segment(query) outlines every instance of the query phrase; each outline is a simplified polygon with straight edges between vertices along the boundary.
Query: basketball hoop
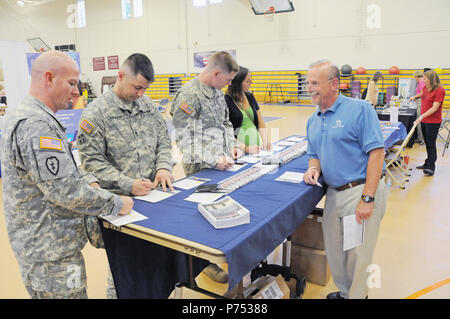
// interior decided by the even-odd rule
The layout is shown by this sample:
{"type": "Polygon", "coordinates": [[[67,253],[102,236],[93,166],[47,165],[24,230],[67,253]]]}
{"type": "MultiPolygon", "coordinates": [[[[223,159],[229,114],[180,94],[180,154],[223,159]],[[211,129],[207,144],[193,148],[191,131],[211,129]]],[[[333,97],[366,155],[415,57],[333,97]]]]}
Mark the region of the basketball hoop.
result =
{"type": "Polygon", "coordinates": [[[274,17],[276,11],[274,6],[270,6],[264,13],[264,15],[268,21],[273,21],[273,17],[274,17]]]}

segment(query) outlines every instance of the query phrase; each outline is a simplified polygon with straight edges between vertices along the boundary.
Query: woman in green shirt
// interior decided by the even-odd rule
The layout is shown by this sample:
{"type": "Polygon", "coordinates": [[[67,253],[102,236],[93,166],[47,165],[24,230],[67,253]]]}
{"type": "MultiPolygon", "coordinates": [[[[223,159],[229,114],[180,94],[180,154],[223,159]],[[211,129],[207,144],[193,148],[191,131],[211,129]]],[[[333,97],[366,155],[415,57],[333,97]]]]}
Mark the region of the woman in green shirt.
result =
{"type": "Polygon", "coordinates": [[[234,78],[226,93],[225,98],[229,111],[229,118],[233,125],[235,136],[239,142],[245,146],[245,152],[253,154],[259,152],[260,148],[267,150],[271,150],[271,144],[267,135],[267,129],[258,104],[254,96],[249,91],[252,81],[250,71],[246,68],[241,66],[238,72],[234,78]]]}

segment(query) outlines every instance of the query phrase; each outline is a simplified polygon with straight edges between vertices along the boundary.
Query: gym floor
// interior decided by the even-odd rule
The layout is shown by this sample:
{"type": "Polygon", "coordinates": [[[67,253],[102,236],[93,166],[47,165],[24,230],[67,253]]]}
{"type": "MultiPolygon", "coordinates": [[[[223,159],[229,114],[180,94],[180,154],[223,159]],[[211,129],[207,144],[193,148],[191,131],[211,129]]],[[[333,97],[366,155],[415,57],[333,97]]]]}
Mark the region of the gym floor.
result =
{"type": "MultiPolygon", "coordinates": [[[[444,143],[437,141],[438,157],[435,176],[431,177],[424,176],[421,170],[414,169],[417,165],[421,165],[426,157],[425,146],[416,144],[409,152],[412,175],[404,190],[393,184],[388,201],[387,211],[382,223],[373,262],[379,266],[381,278],[379,287],[370,289],[369,299],[385,298],[389,299],[416,298],[449,298],[450,294],[450,222],[450,190],[449,186],[450,174],[450,150],[442,157],[444,143]]],[[[294,134],[306,134],[306,123],[308,118],[314,111],[314,107],[274,105],[260,105],[264,117],[268,120],[267,126],[273,130],[273,141],[294,134]]],[[[8,239],[2,205],[1,204],[0,223],[0,251],[2,258],[0,265],[0,299],[29,298],[21,280],[19,268],[8,239]]],[[[86,264],[88,283],[88,294],[90,298],[106,298],[107,274],[107,260],[105,251],[86,245],[83,251],[86,264]]],[[[326,287],[307,282],[303,299],[325,299],[327,294],[337,290],[331,278],[326,287]]],[[[215,283],[202,273],[197,278],[197,282],[200,287],[221,294],[227,292],[227,285],[215,283]]],[[[185,175],[178,163],[174,170],[175,179],[180,179],[185,175]]],[[[192,298],[205,296],[185,295],[192,298]]]]}

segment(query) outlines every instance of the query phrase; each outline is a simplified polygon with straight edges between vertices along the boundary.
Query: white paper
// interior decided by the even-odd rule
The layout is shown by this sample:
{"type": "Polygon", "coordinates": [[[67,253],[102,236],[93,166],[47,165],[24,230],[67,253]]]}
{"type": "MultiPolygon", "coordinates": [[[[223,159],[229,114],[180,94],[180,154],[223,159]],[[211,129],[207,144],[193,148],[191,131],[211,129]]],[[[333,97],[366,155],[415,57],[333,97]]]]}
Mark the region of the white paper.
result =
{"type": "Polygon", "coordinates": [[[246,155],[248,156],[244,156],[240,158],[239,159],[239,160],[249,163],[256,163],[262,159],[255,156],[246,155]]]}
{"type": "Polygon", "coordinates": [[[81,162],[79,156],[78,149],[72,149],[72,153],[77,166],[81,166],[81,162]]]}
{"type": "Polygon", "coordinates": [[[205,180],[198,179],[194,177],[189,177],[176,182],[172,184],[175,187],[187,190],[187,189],[191,189],[209,181],[211,180],[207,179],[203,179],[205,180]]]}
{"type": "Polygon", "coordinates": [[[350,249],[354,248],[362,244],[364,240],[364,235],[365,223],[363,220],[361,225],[357,221],[355,215],[351,215],[347,216],[344,216],[342,220],[343,222],[343,250],[346,251],[350,249]]]}
{"type": "Polygon", "coordinates": [[[167,192],[157,189],[153,189],[149,194],[142,196],[136,196],[133,198],[146,201],[153,203],[155,203],[168,198],[180,192],[176,190],[172,192],[173,191],[168,190],[167,192]]]}
{"type": "Polygon", "coordinates": [[[292,136],[288,138],[283,141],[295,142],[299,142],[305,140],[305,137],[293,136],[292,136]]]}
{"type": "Polygon", "coordinates": [[[245,164],[233,164],[233,166],[228,169],[225,170],[228,171],[236,171],[240,170],[244,165],[245,167],[245,164]]]}
{"type": "Polygon", "coordinates": [[[295,183],[301,183],[303,180],[304,173],[294,172],[288,172],[290,171],[286,172],[274,180],[279,181],[281,181],[295,183]]]}
{"type": "Polygon", "coordinates": [[[148,217],[145,216],[133,210],[128,214],[126,215],[121,215],[115,216],[107,215],[105,216],[101,215],[101,217],[111,223],[117,227],[125,225],[131,223],[147,219],[148,217]]]}
{"type": "Polygon", "coordinates": [[[393,123],[398,123],[399,108],[397,107],[391,106],[390,109],[390,122],[393,123]]]}
{"type": "Polygon", "coordinates": [[[278,146],[282,146],[286,147],[287,146],[291,146],[295,144],[297,142],[293,142],[284,140],[285,141],[281,141],[277,143],[278,146]]]}
{"type": "Polygon", "coordinates": [[[258,157],[263,157],[270,156],[274,154],[273,150],[263,150],[261,149],[259,153],[255,154],[254,155],[258,157]]]}
{"type": "Polygon", "coordinates": [[[272,149],[274,152],[275,152],[283,150],[285,147],[286,146],[274,145],[273,144],[272,149]]]}
{"type": "Polygon", "coordinates": [[[208,193],[204,192],[202,193],[194,193],[187,197],[185,200],[193,202],[202,203],[202,204],[209,203],[213,202],[223,196],[227,194],[225,193],[208,193]]]}

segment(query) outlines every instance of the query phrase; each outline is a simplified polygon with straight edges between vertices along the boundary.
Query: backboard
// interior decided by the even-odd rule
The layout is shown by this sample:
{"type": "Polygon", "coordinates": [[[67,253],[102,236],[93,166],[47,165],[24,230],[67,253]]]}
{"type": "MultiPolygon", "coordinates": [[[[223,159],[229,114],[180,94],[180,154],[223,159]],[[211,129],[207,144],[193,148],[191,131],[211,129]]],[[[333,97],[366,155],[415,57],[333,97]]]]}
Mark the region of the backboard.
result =
{"type": "Polygon", "coordinates": [[[28,43],[37,51],[35,52],[44,52],[49,51],[52,49],[39,37],[37,38],[35,38],[27,39],[28,43]]]}
{"type": "Polygon", "coordinates": [[[257,15],[262,15],[267,14],[272,7],[276,10],[272,13],[290,12],[295,10],[293,5],[291,1],[287,0],[250,0],[252,7],[253,12],[257,15]]]}

